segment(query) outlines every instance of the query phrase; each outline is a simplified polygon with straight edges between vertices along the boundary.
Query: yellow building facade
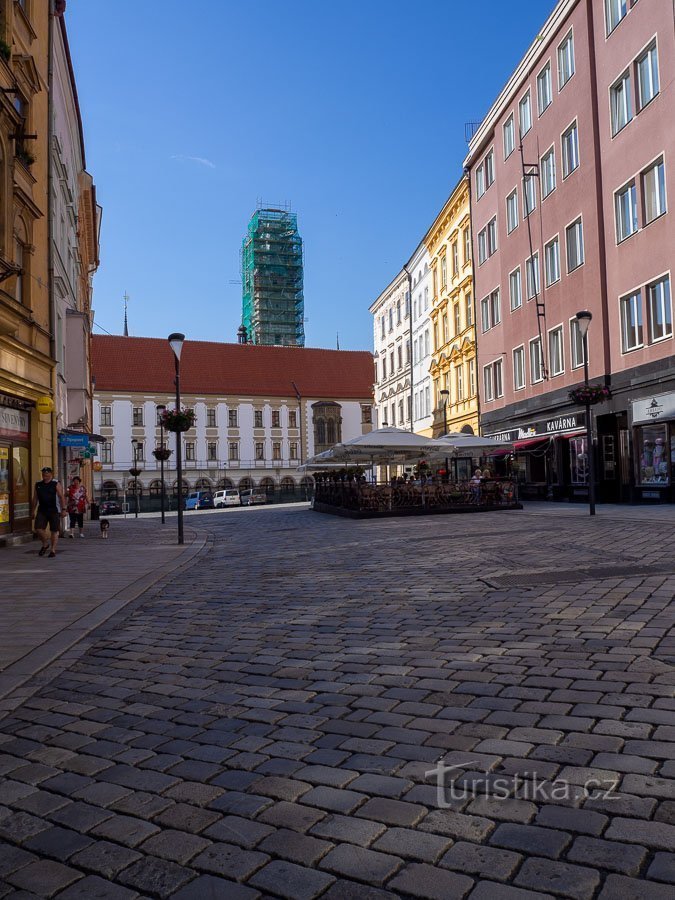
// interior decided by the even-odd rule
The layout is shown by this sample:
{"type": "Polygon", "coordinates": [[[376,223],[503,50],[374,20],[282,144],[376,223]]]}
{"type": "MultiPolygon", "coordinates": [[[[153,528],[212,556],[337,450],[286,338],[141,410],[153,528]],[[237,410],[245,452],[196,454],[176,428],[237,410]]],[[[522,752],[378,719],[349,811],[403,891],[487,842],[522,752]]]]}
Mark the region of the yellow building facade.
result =
{"type": "Polygon", "coordinates": [[[430,369],[434,390],[433,436],[437,437],[450,432],[478,433],[478,406],[475,317],[471,244],[469,188],[468,179],[464,176],[454,189],[425,237],[425,241],[431,261],[433,301],[430,316],[432,327],[432,355],[430,369]]]}
{"type": "Polygon", "coordinates": [[[55,465],[55,446],[53,328],[50,304],[48,197],[49,137],[48,63],[49,55],[50,3],[42,2],[23,3],[0,0],[0,181],[0,541],[12,534],[31,533],[30,500],[33,485],[43,465],[55,465]]]}

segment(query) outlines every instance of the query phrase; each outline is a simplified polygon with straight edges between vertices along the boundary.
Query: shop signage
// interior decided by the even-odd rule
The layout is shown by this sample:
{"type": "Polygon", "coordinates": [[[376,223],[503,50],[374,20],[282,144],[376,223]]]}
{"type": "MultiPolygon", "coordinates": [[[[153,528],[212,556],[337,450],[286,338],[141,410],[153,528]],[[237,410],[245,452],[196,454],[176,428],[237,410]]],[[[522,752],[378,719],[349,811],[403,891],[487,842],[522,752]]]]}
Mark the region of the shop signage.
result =
{"type": "Polygon", "coordinates": [[[559,434],[577,431],[585,428],[585,412],[574,412],[524,425],[517,428],[499,432],[488,432],[484,436],[507,442],[512,442],[540,437],[553,436],[559,434]]]}
{"type": "Polygon", "coordinates": [[[639,400],[632,401],[632,418],[633,424],[653,422],[675,418],[675,392],[671,393],[656,395],[639,400]]]}
{"type": "Polygon", "coordinates": [[[4,406],[15,409],[24,410],[29,410],[34,405],[32,402],[8,395],[0,392],[0,407],[4,406]]]}
{"type": "Polygon", "coordinates": [[[0,436],[14,439],[27,441],[29,438],[29,413],[23,410],[0,405],[0,436]]]}
{"type": "Polygon", "coordinates": [[[67,434],[59,433],[58,440],[59,446],[66,447],[81,447],[85,448],[89,446],[89,436],[86,434],[67,434]]]}

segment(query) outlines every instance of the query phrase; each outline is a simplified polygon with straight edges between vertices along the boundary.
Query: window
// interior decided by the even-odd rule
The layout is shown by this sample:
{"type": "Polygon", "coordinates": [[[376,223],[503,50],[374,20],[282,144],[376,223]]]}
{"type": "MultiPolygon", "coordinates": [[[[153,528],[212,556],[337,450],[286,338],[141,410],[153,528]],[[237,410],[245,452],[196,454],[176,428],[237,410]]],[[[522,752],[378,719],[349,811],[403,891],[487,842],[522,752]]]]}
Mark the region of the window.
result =
{"type": "Polygon", "coordinates": [[[554,376],[562,374],[564,370],[563,341],[563,331],[562,326],[559,326],[549,332],[548,338],[549,346],[549,356],[551,375],[554,376]]]}
{"type": "Polygon", "coordinates": [[[453,277],[457,276],[459,267],[459,256],[458,243],[456,239],[452,244],[452,273],[453,277]]]}
{"type": "Polygon", "coordinates": [[[280,428],[280,410],[272,410],[272,428],[280,428]]]}
{"type": "Polygon", "coordinates": [[[562,145],[563,173],[563,178],[565,178],[573,172],[579,165],[578,127],[576,121],[563,133],[561,141],[562,145]]]}
{"type": "Polygon", "coordinates": [[[388,311],[388,328],[389,332],[393,331],[393,307],[390,307],[388,311]]]}
{"type": "Polygon", "coordinates": [[[387,362],[386,355],[384,355],[382,361],[382,374],[383,380],[386,380],[387,376],[387,362]]]}
{"type": "Polygon", "coordinates": [[[646,225],[666,212],[665,173],[663,157],[642,173],[642,191],[644,207],[644,221],[646,225]]]}
{"type": "Polygon", "coordinates": [[[605,0],[606,32],[608,36],[627,14],[627,0],[605,0]]]}
{"type": "Polygon", "coordinates": [[[543,363],[541,343],[541,339],[537,338],[530,341],[529,345],[530,365],[530,377],[532,383],[542,382],[543,378],[543,363]]]}
{"type": "Polygon", "coordinates": [[[430,353],[430,334],[427,328],[424,335],[424,353],[427,357],[430,353]]]}
{"type": "Polygon", "coordinates": [[[659,85],[658,62],[656,43],[654,41],[650,46],[636,61],[637,93],[637,97],[638,111],[641,111],[659,92],[659,85]]]}
{"type": "Polygon", "coordinates": [[[610,88],[611,121],[612,137],[617,134],[631,121],[632,117],[630,93],[630,75],[627,70],[610,88]]]}
{"type": "MultiPolygon", "coordinates": [[[[463,229],[463,260],[465,265],[470,261],[471,257],[471,246],[470,229],[468,226],[463,229]]],[[[428,289],[425,288],[425,296],[428,289]]]]}
{"type": "Polygon", "coordinates": [[[401,302],[399,297],[396,302],[396,318],[397,324],[401,324],[402,319],[401,316],[401,302]]]}
{"type": "Polygon", "coordinates": [[[664,424],[654,424],[636,429],[639,458],[641,484],[651,484],[664,485],[670,483],[668,461],[673,458],[669,452],[668,437],[668,426],[664,424]]]}
{"type": "Polygon", "coordinates": [[[272,457],[273,461],[277,461],[281,460],[281,442],[273,442],[272,449],[272,457]]]}
{"type": "Polygon", "coordinates": [[[579,437],[571,438],[569,442],[570,452],[570,479],[572,484],[586,484],[588,481],[588,466],[587,443],[587,437],[579,437]]]}
{"type": "Polygon", "coordinates": [[[640,290],[620,299],[622,347],[623,353],[643,346],[643,326],[641,294],[640,290]]]}
{"type": "Polygon", "coordinates": [[[288,428],[297,428],[297,412],[294,410],[290,410],[288,414],[288,428]]]}
{"type": "Polygon", "coordinates": [[[573,36],[571,31],[558,48],[558,80],[559,90],[561,90],[571,78],[575,71],[574,49],[573,36]]]}
{"type": "Polygon", "coordinates": [[[392,403],[390,409],[391,420],[390,423],[391,427],[396,425],[396,408],[394,403],[392,403]]]}
{"type": "Polygon", "coordinates": [[[467,328],[472,324],[473,320],[473,313],[472,294],[468,291],[465,296],[465,310],[466,324],[467,328]]]}
{"type": "Polygon", "coordinates": [[[442,326],[443,342],[444,344],[448,342],[449,338],[448,319],[447,314],[444,314],[442,318],[442,326]]]}
{"type": "Polygon", "coordinates": [[[575,318],[570,319],[570,340],[572,368],[578,368],[584,365],[584,344],[579,327],[579,321],[575,318]]]}
{"type": "Polygon", "coordinates": [[[398,418],[399,424],[402,424],[404,420],[404,405],[403,400],[398,400],[398,418]]]}
{"type": "Polygon", "coordinates": [[[238,442],[230,442],[228,446],[228,461],[235,461],[239,459],[239,446],[238,442]]]}
{"type": "Polygon", "coordinates": [[[106,406],[100,406],[100,426],[112,426],[112,407],[108,405],[106,406]]]}
{"type": "Polygon", "coordinates": [[[479,266],[483,264],[487,257],[487,253],[486,249],[487,245],[487,229],[485,228],[479,232],[478,237],[478,260],[479,266]]]}
{"type": "Polygon", "coordinates": [[[191,461],[195,461],[195,443],[190,441],[185,443],[185,460],[189,462],[191,461]]]}
{"type": "Polygon", "coordinates": [[[494,152],[492,148],[486,156],[484,161],[485,175],[485,188],[486,190],[494,183],[494,152]]]}
{"type": "Polygon", "coordinates": [[[394,359],[394,353],[393,349],[390,353],[389,357],[390,367],[390,373],[392,376],[395,370],[394,359]]]}
{"type": "Polygon", "coordinates": [[[480,199],[485,192],[485,178],[484,165],[482,162],[476,169],[476,191],[477,199],[480,199]]]}
{"type": "Polygon", "coordinates": [[[517,189],[515,189],[506,197],[507,223],[507,233],[511,233],[519,224],[518,197],[517,189]]]}
{"type": "Polygon", "coordinates": [[[519,103],[519,115],[520,135],[523,136],[531,129],[532,124],[531,98],[529,89],[519,103]]]}
{"type": "MultiPolygon", "coordinates": [[[[433,293],[434,298],[438,297],[437,296],[437,269],[435,265],[432,271],[433,293]]],[[[426,309],[426,298],[425,296],[425,311],[426,309]]]]}
{"type": "Polygon", "coordinates": [[[207,445],[207,457],[208,461],[217,461],[217,442],[209,442],[207,445]]]}
{"type": "Polygon", "coordinates": [[[471,358],[469,361],[469,381],[470,395],[471,397],[475,396],[476,392],[476,365],[475,358],[471,358]]]}
{"type": "Polygon", "coordinates": [[[496,217],[495,217],[487,224],[487,253],[488,257],[492,256],[496,251],[497,247],[497,224],[496,217]]]}
{"type": "Polygon", "coordinates": [[[535,176],[531,174],[532,175],[526,175],[523,179],[523,213],[525,217],[530,215],[530,214],[536,207],[536,183],[535,176]]]}
{"type": "Polygon", "coordinates": [[[541,159],[540,171],[541,179],[541,190],[542,200],[555,190],[556,186],[555,153],[553,146],[541,159]]]}
{"type": "Polygon", "coordinates": [[[538,111],[540,116],[548,107],[552,101],[552,82],[550,60],[539,74],[537,78],[537,87],[538,111]]]}
{"type": "Polygon", "coordinates": [[[490,401],[494,399],[493,374],[492,365],[485,366],[483,371],[484,381],[484,401],[490,401]]]}
{"type": "Polygon", "coordinates": [[[398,367],[399,371],[403,366],[402,347],[399,343],[399,345],[397,349],[397,357],[398,367]]]}
{"type": "Polygon", "coordinates": [[[410,316],[410,295],[409,291],[406,291],[405,296],[405,307],[404,314],[406,318],[410,316]]]}
{"type": "Polygon", "coordinates": [[[237,409],[228,409],[228,427],[238,427],[238,413],[237,409]]]}
{"type": "Polygon", "coordinates": [[[512,311],[516,310],[522,306],[521,268],[519,267],[510,273],[509,278],[509,287],[510,307],[512,311]]]}
{"type": "Polygon", "coordinates": [[[447,287],[447,256],[444,252],[440,260],[441,270],[441,291],[447,287]]]}
{"type": "Polygon", "coordinates": [[[428,308],[429,304],[429,292],[428,287],[424,287],[424,308],[425,312],[428,308]]]}
{"type": "Polygon", "coordinates": [[[102,444],[101,463],[108,464],[112,463],[112,442],[107,441],[102,444]]]}
{"type": "Polygon", "coordinates": [[[493,327],[500,323],[501,319],[500,302],[500,292],[498,288],[490,293],[490,306],[491,324],[493,327]]]}
{"type": "Polygon", "coordinates": [[[512,113],[504,124],[503,131],[504,159],[507,159],[515,149],[515,135],[514,118],[512,113]]]}
{"type": "Polygon", "coordinates": [[[254,428],[263,428],[263,410],[254,410],[254,428]]]}
{"type": "Polygon", "coordinates": [[[514,390],[520,390],[525,387],[525,365],[524,348],[522,346],[513,350],[513,374],[514,390]]]}
{"type": "Polygon", "coordinates": [[[291,442],[289,446],[289,454],[290,460],[298,460],[298,444],[295,442],[291,442]]]}
{"type": "Polygon", "coordinates": [[[381,339],[385,339],[385,319],[383,315],[381,318],[381,339]]]}
{"type": "Polygon", "coordinates": [[[206,413],[206,427],[216,427],[216,408],[207,408],[206,413]]]}
{"type": "Polygon", "coordinates": [[[568,272],[572,272],[583,264],[584,260],[583,232],[581,218],[580,218],[566,228],[567,266],[568,272]]]}
{"type": "Polygon", "coordinates": [[[464,400],[464,378],[463,365],[462,364],[455,366],[455,396],[457,402],[464,400]]]}
{"type": "Polygon", "coordinates": [[[136,427],[143,426],[143,407],[133,407],[132,414],[132,424],[136,427]]]}
{"type": "Polygon", "coordinates": [[[490,300],[489,295],[481,300],[481,323],[482,331],[485,332],[489,330],[490,326],[490,300]]]}
{"type": "Polygon", "coordinates": [[[557,236],[545,246],[544,252],[545,254],[545,263],[546,283],[548,287],[560,280],[559,238],[557,236]]]}
{"type": "Polygon", "coordinates": [[[255,460],[265,460],[264,446],[264,442],[255,442],[255,460]]]}
{"type": "Polygon", "coordinates": [[[539,263],[538,253],[536,253],[526,261],[526,276],[527,298],[529,300],[533,299],[540,291],[539,263]]]}
{"type": "Polygon", "coordinates": [[[453,303],[454,332],[455,336],[459,335],[461,331],[461,320],[460,307],[459,302],[453,303]]]}
{"type": "Polygon", "coordinates": [[[621,242],[638,230],[638,223],[636,189],[635,182],[633,181],[616,192],[615,197],[615,210],[617,242],[621,242]]]}
{"type": "Polygon", "coordinates": [[[372,424],[372,407],[368,405],[361,405],[362,424],[372,424]]]}
{"type": "Polygon", "coordinates": [[[668,276],[647,286],[649,329],[649,339],[651,343],[673,336],[670,286],[670,280],[668,276]]]}

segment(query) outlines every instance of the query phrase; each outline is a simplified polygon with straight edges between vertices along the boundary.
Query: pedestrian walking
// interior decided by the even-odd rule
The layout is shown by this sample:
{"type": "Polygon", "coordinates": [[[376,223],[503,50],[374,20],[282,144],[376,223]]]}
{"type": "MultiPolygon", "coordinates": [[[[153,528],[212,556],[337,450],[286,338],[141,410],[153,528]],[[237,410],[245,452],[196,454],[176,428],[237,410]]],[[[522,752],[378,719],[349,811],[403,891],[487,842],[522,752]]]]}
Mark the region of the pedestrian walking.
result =
{"type": "Polygon", "coordinates": [[[84,515],[89,504],[86,489],[78,475],[74,476],[68,489],[67,500],[67,509],[69,517],[69,537],[74,539],[74,531],[77,526],[79,533],[80,538],[84,538],[84,515]]]}
{"type": "Polygon", "coordinates": [[[53,471],[51,467],[46,466],[41,471],[43,479],[35,484],[32,502],[32,508],[35,514],[35,528],[42,543],[39,555],[44,556],[49,549],[49,558],[55,558],[60,526],[60,519],[67,515],[63,490],[60,484],[53,476],[53,471]],[[50,533],[48,538],[47,531],[48,527],[50,533]]]}

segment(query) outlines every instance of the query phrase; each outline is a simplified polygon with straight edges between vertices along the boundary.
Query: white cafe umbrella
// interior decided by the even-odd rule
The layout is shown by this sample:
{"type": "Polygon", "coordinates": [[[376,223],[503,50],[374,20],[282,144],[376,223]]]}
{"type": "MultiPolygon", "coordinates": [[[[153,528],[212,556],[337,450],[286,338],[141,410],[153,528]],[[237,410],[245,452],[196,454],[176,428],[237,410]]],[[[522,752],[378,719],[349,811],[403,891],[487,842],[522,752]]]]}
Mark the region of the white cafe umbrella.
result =
{"type": "Polygon", "coordinates": [[[421,458],[433,449],[434,443],[430,439],[399,428],[388,426],[370,432],[336,445],[308,460],[306,465],[314,465],[330,461],[345,462],[402,461],[421,458]]]}
{"type": "Polygon", "coordinates": [[[494,451],[512,449],[512,443],[507,441],[500,441],[492,438],[462,433],[452,433],[435,439],[431,442],[434,446],[434,452],[442,456],[455,456],[464,453],[471,455],[480,455],[494,451]]]}

